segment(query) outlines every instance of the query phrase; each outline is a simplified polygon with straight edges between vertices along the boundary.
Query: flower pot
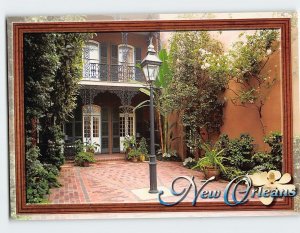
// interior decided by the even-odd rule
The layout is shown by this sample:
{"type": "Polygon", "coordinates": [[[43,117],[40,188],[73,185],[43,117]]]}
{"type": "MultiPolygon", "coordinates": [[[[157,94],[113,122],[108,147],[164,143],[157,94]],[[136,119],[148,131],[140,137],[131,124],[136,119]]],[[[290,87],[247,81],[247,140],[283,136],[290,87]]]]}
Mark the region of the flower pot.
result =
{"type": "Polygon", "coordinates": [[[204,170],[205,178],[208,179],[214,176],[216,181],[217,180],[218,180],[220,176],[220,170],[216,168],[207,168],[204,170]]]}
{"type": "Polygon", "coordinates": [[[91,164],[87,161],[83,162],[82,166],[85,167],[89,167],[90,165],[91,164]]]}
{"type": "Polygon", "coordinates": [[[145,156],[146,155],[142,154],[139,156],[139,160],[142,162],[146,161],[145,160],[145,156]]]}
{"type": "Polygon", "coordinates": [[[133,162],[138,162],[138,161],[137,157],[134,157],[130,160],[133,162]]]}

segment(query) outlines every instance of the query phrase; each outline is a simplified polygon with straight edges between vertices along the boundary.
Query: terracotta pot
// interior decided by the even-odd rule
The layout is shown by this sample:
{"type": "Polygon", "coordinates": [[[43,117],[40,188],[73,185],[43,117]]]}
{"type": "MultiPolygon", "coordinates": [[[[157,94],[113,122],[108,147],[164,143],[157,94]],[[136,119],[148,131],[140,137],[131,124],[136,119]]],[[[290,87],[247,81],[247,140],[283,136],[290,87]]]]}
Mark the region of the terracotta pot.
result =
{"type": "Polygon", "coordinates": [[[84,162],[83,163],[83,167],[89,167],[90,165],[90,163],[86,161],[84,162]]]}
{"type": "Polygon", "coordinates": [[[133,162],[138,162],[138,161],[137,157],[134,157],[130,160],[133,162]]]}
{"type": "Polygon", "coordinates": [[[204,171],[204,172],[206,179],[208,179],[214,176],[215,176],[215,180],[218,180],[220,176],[220,170],[216,168],[206,168],[204,171]]]}

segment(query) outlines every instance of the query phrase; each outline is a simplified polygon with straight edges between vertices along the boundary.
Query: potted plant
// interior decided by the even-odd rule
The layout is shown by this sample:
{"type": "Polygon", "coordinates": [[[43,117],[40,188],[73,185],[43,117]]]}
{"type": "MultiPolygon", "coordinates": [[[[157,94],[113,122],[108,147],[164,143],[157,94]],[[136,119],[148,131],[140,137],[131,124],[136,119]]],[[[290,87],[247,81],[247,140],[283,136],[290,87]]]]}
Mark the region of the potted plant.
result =
{"type": "Polygon", "coordinates": [[[199,159],[197,163],[192,169],[199,169],[203,171],[205,175],[206,179],[208,179],[214,176],[216,180],[218,180],[220,175],[221,170],[225,173],[226,173],[225,168],[223,164],[223,160],[226,159],[221,155],[223,155],[224,149],[220,150],[217,149],[212,147],[208,144],[204,144],[200,147],[205,151],[204,157],[199,159]]]}
{"type": "Polygon", "coordinates": [[[134,136],[130,136],[129,135],[125,136],[125,137],[123,141],[123,146],[125,153],[125,158],[128,159],[129,159],[128,156],[129,153],[132,148],[136,148],[136,141],[134,136]]]}
{"type": "Polygon", "coordinates": [[[80,151],[82,152],[77,153],[75,156],[75,164],[79,166],[86,167],[88,167],[90,164],[91,163],[95,162],[94,154],[90,152],[80,151]]]}
{"type": "Polygon", "coordinates": [[[89,153],[95,154],[95,152],[97,148],[97,147],[101,146],[95,142],[91,143],[92,142],[86,142],[84,146],[86,152],[91,152],[89,153]]]}
{"type": "Polygon", "coordinates": [[[132,148],[129,152],[128,155],[128,159],[132,161],[133,162],[137,162],[140,155],[140,151],[137,149],[136,148],[132,148]]]}
{"type": "Polygon", "coordinates": [[[143,162],[144,162],[148,154],[146,139],[143,137],[142,137],[139,143],[139,147],[138,149],[140,153],[139,158],[140,161],[143,162]]]}

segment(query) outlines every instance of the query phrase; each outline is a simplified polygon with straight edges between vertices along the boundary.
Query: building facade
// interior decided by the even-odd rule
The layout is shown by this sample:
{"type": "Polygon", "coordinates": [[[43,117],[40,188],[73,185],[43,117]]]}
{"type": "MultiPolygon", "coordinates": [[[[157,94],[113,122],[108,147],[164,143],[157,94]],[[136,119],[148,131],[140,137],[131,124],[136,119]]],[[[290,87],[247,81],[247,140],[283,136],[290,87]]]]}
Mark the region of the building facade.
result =
{"type": "Polygon", "coordinates": [[[150,37],[155,38],[153,41],[157,51],[159,43],[159,33],[125,32],[118,33],[96,33],[90,41],[86,45],[83,52],[83,78],[80,82],[80,94],[77,99],[77,106],[74,112],[74,116],[64,127],[65,141],[71,143],[79,139],[83,141],[97,144],[97,153],[108,154],[123,152],[123,141],[126,136],[134,136],[138,138],[144,137],[149,139],[149,113],[148,108],[133,109],[141,102],[150,98],[139,90],[146,86],[146,80],[140,66],[141,61],[146,55],[150,37]]]}

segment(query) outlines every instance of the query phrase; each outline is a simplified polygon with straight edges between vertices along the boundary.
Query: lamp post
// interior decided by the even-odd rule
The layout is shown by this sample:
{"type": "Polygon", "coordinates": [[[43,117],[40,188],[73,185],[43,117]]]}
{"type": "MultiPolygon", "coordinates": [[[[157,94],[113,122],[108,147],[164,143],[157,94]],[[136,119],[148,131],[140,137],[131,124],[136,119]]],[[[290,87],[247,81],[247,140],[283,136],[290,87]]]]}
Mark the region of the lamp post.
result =
{"type": "Polygon", "coordinates": [[[157,186],[157,176],[156,161],[155,148],[154,123],[154,104],[153,97],[154,99],[153,92],[153,83],[156,79],[158,74],[159,68],[160,64],[161,66],[162,61],[157,57],[156,52],[152,43],[152,39],[151,37],[146,57],[143,60],[141,64],[143,71],[145,75],[146,79],[150,86],[150,153],[149,160],[150,182],[150,186],[149,193],[158,193],[157,186]]]}

